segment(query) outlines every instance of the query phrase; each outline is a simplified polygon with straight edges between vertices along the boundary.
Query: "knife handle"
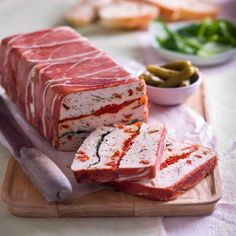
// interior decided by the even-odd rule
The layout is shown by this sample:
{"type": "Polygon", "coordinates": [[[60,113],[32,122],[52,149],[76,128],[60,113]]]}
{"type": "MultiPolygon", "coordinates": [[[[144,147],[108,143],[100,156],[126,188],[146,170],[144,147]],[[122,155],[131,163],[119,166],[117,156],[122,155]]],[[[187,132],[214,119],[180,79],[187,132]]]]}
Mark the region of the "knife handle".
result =
{"type": "Polygon", "coordinates": [[[3,98],[0,95],[0,130],[7,141],[13,150],[14,156],[33,183],[39,191],[43,194],[47,201],[61,201],[67,199],[72,193],[72,187],[70,182],[68,179],[55,163],[44,154],[40,151],[36,149],[31,141],[24,133],[24,132],[15,119],[11,113],[3,98]]]}
{"type": "Polygon", "coordinates": [[[20,153],[21,157],[19,161],[22,167],[33,183],[39,191],[43,194],[47,201],[51,202],[52,201],[60,201],[68,199],[72,194],[72,187],[70,182],[63,172],[59,168],[56,164],[43,153],[35,148],[30,148],[24,147],[20,149],[20,153]]]}

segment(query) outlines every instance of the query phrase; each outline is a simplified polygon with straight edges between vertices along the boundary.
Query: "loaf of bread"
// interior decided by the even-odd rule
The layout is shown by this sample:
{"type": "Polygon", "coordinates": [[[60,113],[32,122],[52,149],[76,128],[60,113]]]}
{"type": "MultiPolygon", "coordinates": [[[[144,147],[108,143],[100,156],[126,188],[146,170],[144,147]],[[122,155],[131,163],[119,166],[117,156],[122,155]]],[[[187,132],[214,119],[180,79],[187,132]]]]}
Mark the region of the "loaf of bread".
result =
{"type": "Polygon", "coordinates": [[[219,13],[219,7],[208,2],[195,0],[184,0],[180,1],[174,0],[96,0],[98,1],[90,0],[82,0],[74,7],[70,11],[66,13],[65,18],[68,23],[74,26],[80,26],[88,24],[98,19],[102,25],[112,28],[133,29],[143,29],[147,27],[150,21],[158,17],[164,20],[169,21],[192,20],[201,20],[207,17],[210,18],[215,18],[219,13]]]}
{"type": "Polygon", "coordinates": [[[71,25],[75,27],[79,26],[83,26],[88,24],[92,22],[92,21],[96,19],[96,11],[91,7],[86,5],[80,4],[78,4],[70,10],[65,14],[65,20],[71,25]]]}
{"type": "Polygon", "coordinates": [[[148,25],[150,21],[158,17],[159,13],[159,11],[156,7],[146,3],[130,1],[126,1],[122,0],[124,1],[115,1],[114,3],[106,5],[99,9],[99,13],[100,23],[105,26],[108,27],[112,28],[133,29],[142,29],[147,28],[148,25]]]}
{"type": "Polygon", "coordinates": [[[144,2],[156,7],[158,10],[159,8],[159,15],[161,19],[168,21],[177,21],[180,17],[180,13],[178,5],[178,1],[172,0],[133,0],[131,1],[138,2],[144,2]]]}
{"type": "Polygon", "coordinates": [[[98,18],[98,10],[99,8],[108,4],[112,2],[112,0],[81,0],[81,1],[69,10],[65,15],[65,20],[71,25],[76,27],[79,26],[83,26],[88,24],[91,23],[98,18]]]}
{"type": "Polygon", "coordinates": [[[133,0],[135,1],[146,2],[151,4],[159,8],[160,10],[160,17],[165,20],[168,21],[190,20],[200,20],[206,18],[206,17],[213,18],[217,16],[219,12],[219,8],[216,6],[205,1],[195,0],[180,0],[182,1],[174,0],[133,0]]]}

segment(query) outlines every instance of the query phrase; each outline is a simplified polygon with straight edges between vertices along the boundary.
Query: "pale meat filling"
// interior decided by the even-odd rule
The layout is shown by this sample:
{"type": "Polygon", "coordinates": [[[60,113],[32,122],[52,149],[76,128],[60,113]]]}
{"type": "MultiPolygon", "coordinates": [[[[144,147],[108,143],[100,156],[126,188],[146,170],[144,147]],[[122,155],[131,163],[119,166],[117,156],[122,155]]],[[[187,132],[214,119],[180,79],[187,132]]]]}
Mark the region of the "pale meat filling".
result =
{"type": "Polygon", "coordinates": [[[112,104],[116,104],[118,105],[131,100],[137,99],[144,95],[145,95],[145,90],[140,91],[142,84],[138,79],[132,83],[124,84],[112,87],[110,87],[88,91],[83,91],[67,95],[62,102],[60,112],[60,121],[67,118],[76,117],[82,115],[88,115],[93,113],[101,108],[112,104]]]}
{"type": "Polygon", "coordinates": [[[101,162],[96,166],[99,168],[104,168],[108,167],[108,168],[112,167],[117,164],[118,164],[117,161],[114,161],[117,156],[117,160],[119,160],[122,154],[124,146],[124,142],[130,138],[136,132],[138,132],[138,127],[136,126],[129,126],[132,128],[133,132],[124,132],[124,129],[114,129],[114,131],[106,136],[100,147],[99,152],[101,158],[101,162]],[[116,156],[116,152],[119,152],[119,155],[116,156]]]}
{"type": "Polygon", "coordinates": [[[144,117],[144,113],[146,112],[146,107],[142,104],[141,106],[139,101],[135,101],[129,105],[124,107],[121,109],[116,113],[109,113],[109,111],[106,113],[96,116],[93,115],[78,119],[63,121],[65,122],[59,124],[59,138],[63,136],[65,134],[69,132],[86,131],[90,131],[95,129],[96,127],[104,125],[107,126],[111,125],[115,123],[132,123],[136,121],[143,121],[144,117]]]}
{"type": "MultiPolygon", "coordinates": [[[[164,151],[163,156],[161,160],[162,163],[167,159],[172,156],[180,156],[188,153],[192,151],[193,149],[193,144],[190,142],[185,141],[183,142],[178,142],[173,139],[169,137],[167,137],[165,150],[164,151]]],[[[196,144],[195,146],[197,146],[196,144]]],[[[200,146],[199,147],[200,149],[200,146]]]]}
{"type": "Polygon", "coordinates": [[[133,144],[122,159],[120,163],[120,168],[140,167],[145,166],[147,167],[155,164],[157,160],[157,154],[158,146],[160,143],[161,136],[163,133],[164,129],[164,125],[160,124],[143,124],[140,131],[140,135],[138,135],[133,144]]]}
{"type": "Polygon", "coordinates": [[[147,185],[151,187],[154,186],[157,188],[166,188],[170,187],[175,184],[187,175],[190,174],[197,168],[215,156],[215,153],[207,149],[203,148],[200,149],[190,154],[191,155],[187,158],[178,160],[178,162],[173,164],[169,165],[161,170],[158,171],[156,178],[151,181],[141,181],[140,183],[147,185]],[[203,153],[207,150],[208,150],[208,151],[207,155],[203,153]],[[201,156],[201,158],[198,157],[201,156]]]}
{"type": "Polygon", "coordinates": [[[130,126],[133,132],[124,132],[124,128],[101,127],[92,132],[79,149],[76,156],[75,160],[73,161],[72,168],[73,170],[86,169],[93,169],[97,168],[100,169],[109,168],[113,167],[109,164],[114,162],[112,158],[117,151],[121,154],[123,147],[124,142],[135,132],[138,130],[137,126],[130,126]],[[80,161],[79,154],[81,151],[86,154],[90,158],[86,161],[80,161]]]}
{"type": "MultiPolygon", "coordinates": [[[[68,129],[62,128],[64,129],[60,129],[59,142],[60,150],[74,150],[78,148],[89,134],[90,132],[96,128],[96,127],[105,125],[106,126],[110,126],[114,123],[119,123],[124,120],[126,115],[130,115],[130,111],[132,111],[133,112],[129,119],[129,121],[125,123],[131,123],[134,121],[142,121],[144,118],[144,113],[146,112],[146,108],[142,105],[136,108],[134,107],[138,105],[138,102],[135,102],[129,106],[124,108],[117,113],[115,114],[111,114],[107,113],[102,115],[98,117],[94,116],[90,116],[81,120],[72,121],[68,122],[73,124],[71,125],[70,125],[68,129]]],[[[62,125],[65,124],[64,122],[62,125]]]]}
{"type": "MultiPolygon", "coordinates": [[[[149,167],[156,164],[157,158],[157,151],[160,140],[165,128],[164,125],[158,124],[154,124],[150,125],[146,124],[142,124],[141,129],[136,125],[125,126],[120,128],[101,127],[92,132],[79,149],[72,165],[72,170],[76,171],[85,169],[103,169],[115,167],[124,168],[142,168],[136,174],[137,177],[146,175],[149,171],[148,169],[145,170],[141,167],[149,167]],[[130,141],[131,146],[129,147],[127,152],[123,154],[124,146],[127,140],[130,141]],[[89,158],[84,161],[83,158],[83,153],[89,158]]],[[[119,176],[118,181],[122,181],[124,176],[119,176]]],[[[124,177],[126,181],[127,177],[124,177]]]]}
{"type": "Polygon", "coordinates": [[[72,170],[77,170],[87,168],[96,161],[97,161],[98,158],[96,154],[97,145],[102,135],[108,132],[111,132],[115,129],[111,127],[101,127],[99,128],[98,128],[89,135],[86,140],[81,146],[77,152],[77,153],[71,167],[72,170]],[[80,155],[78,154],[81,150],[82,151],[90,158],[87,161],[83,162],[80,161],[80,159],[76,158],[80,155]]]}

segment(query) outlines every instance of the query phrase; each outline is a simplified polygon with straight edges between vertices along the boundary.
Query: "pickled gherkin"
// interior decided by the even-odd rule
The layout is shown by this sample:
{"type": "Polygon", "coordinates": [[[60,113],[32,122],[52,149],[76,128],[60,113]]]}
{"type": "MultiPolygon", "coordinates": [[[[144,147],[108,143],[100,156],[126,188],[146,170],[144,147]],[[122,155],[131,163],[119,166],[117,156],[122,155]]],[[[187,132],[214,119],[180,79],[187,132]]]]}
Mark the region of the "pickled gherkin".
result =
{"type": "Polygon", "coordinates": [[[178,87],[181,83],[181,82],[189,79],[195,72],[195,68],[192,66],[188,67],[187,67],[183,69],[179,72],[179,77],[174,79],[172,78],[169,79],[160,85],[160,87],[165,88],[169,88],[178,87]]]}
{"type": "Polygon", "coordinates": [[[171,78],[175,79],[176,77],[176,80],[179,76],[179,72],[177,71],[164,68],[160,67],[161,66],[152,65],[148,65],[147,68],[148,71],[156,76],[157,76],[162,79],[165,80],[167,80],[171,78]]]}
{"type": "Polygon", "coordinates": [[[165,68],[175,70],[181,70],[185,68],[185,67],[189,67],[192,66],[191,62],[187,60],[183,61],[177,61],[168,63],[163,65],[162,67],[165,68]]]}
{"type": "Polygon", "coordinates": [[[141,75],[140,78],[140,79],[144,79],[147,85],[155,86],[157,87],[162,83],[164,82],[160,80],[154,80],[154,78],[149,74],[145,73],[141,75]]]}
{"type": "Polygon", "coordinates": [[[140,79],[144,79],[147,85],[164,88],[168,88],[181,87],[188,86],[192,83],[197,80],[199,76],[199,72],[197,68],[193,66],[192,66],[191,62],[186,60],[187,61],[177,61],[168,63],[161,66],[155,65],[148,65],[147,67],[147,71],[140,76],[140,79]]]}

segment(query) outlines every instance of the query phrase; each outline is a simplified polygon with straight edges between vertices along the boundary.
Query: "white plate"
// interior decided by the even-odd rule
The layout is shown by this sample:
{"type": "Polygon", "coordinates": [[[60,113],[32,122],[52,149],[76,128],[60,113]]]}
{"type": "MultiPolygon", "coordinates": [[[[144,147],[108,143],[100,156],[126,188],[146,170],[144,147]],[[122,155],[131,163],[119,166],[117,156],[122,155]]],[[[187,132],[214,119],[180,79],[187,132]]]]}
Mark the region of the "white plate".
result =
{"type": "MultiPolygon", "coordinates": [[[[196,55],[190,55],[173,51],[163,48],[161,48],[156,40],[157,30],[155,26],[155,22],[154,22],[150,24],[149,31],[151,35],[152,39],[152,45],[156,50],[158,54],[159,55],[164,58],[168,60],[190,60],[194,65],[201,66],[209,66],[223,63],[228,61],[232,59],[236,54],[236,49],[232,49],[225,52],[219,53],[213,56],[207,57],[208,58],[198,56],[196,55]]],[[[173,30],[176,30],[185,26],[192,24],[192,22],[180,22],[178,23],[172,23],[167,25],[173,30]]]]}

